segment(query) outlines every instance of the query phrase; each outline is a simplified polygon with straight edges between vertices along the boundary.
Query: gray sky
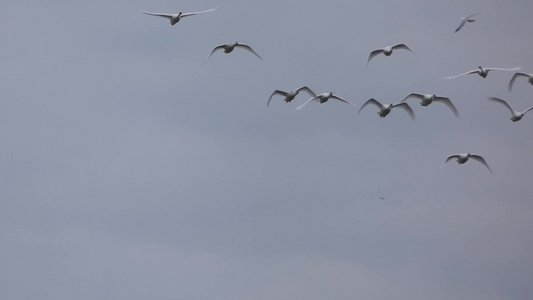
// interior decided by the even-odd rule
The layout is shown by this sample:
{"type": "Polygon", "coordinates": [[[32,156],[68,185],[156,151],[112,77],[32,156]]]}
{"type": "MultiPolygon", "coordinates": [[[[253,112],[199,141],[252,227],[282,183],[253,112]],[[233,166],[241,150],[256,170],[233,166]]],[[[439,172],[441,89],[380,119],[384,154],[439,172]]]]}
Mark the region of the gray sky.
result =
{"type": "Polygon", "coordinates": [[[138,0],[50,1],[19,0],[0,3],[0,299],[312,299],[484,299],[531,299],[533,295],[533,193],[531,186],[533,116],[513,124],[506,109],[485,99],[490,96],[504,97],[518,110],[533,105],[533,88],[524,81],[518,82],[511,94],[505,89],[511,73],[492,73],[484,80],[475,75],[447,81],[442,78],[481,66],[518,67],[533,73],[531,27],[532,0],[455,1],[394,0],[380,1],[204,1],[138,0]],[[276,98],[267,109],[267,98],[274,89],[290,90],[306,84],[318,92],[332,91],[359,106],[370,97],[395,103],[411,92],[432,93],[451,97],[462,115],[459,120],[444,106],[435,104],[425,108],[413,104],[418,119],[413,122],[402,110],[380,119],[371,108],[360,113],[342,103],[311,104],[299,111],[293,111],[306,97],[287,104],[276,98]],[[138,9],[165,12],[202,10],[218,6],[214,13],[184,19],[173,28],[166,20],[139,14],[138,9]],[[461,152],[482,153],[494,170],[494,175],[475,162],[460,166],[453,162],[439,170],[446,155],[461,152]],[[416,52],[377,58],[365,69],[370,50],[403,41],[416,52]],[[264,57],[262,61],[245,52],[208,54],[215,45],[236,41],[250,44],[264,57]],[[460,16],[479,11],[478,21],[454,35],[460,16]]]}

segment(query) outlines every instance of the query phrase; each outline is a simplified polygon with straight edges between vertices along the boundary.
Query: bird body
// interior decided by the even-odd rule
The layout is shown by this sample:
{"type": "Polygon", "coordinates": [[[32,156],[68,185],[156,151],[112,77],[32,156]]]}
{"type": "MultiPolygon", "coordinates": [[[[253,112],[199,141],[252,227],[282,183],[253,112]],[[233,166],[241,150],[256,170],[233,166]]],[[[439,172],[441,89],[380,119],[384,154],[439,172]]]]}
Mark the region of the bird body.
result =
{"type": "Polygon", "coordinates": [[[324,93],[317,95],[316,95],[308,100],[304,103],[303,104],[296,108],[296,110],[299,110],[309,103],[313,101],[316,101],[322,104],[323,103],[327,102],[329,99],[333,99],[338,100],[347,104],[349,104],[355,107],[352,103],[340,97],[335,95],[331,92],[326,92],[328,93],[324,93]]]}
{"type": "Polygon", "coordinates": [[[452,76],[446,77],[446,79],[453,79],[464,76],[465,75],[473,74],[477,74],[483,78],[487,77],[489,72],[492,71],[516,71],[521,69],[521,67],[509,68],[501,68],[489,67],[485,68],[481,66],[477,67],[479,68],[464,73],[452,76]]]}
{"type": "Polygon", "coordinates": [[[454,159],[461,165],[465,163],[470,159],[476,160],[477,161],[483,164],[492,174],[492,170],[489,166],[486,161],[482,156],[474,154],[468,153],[463,153],[459,154],[456,154],[448,156],[444,162],[443,165],[449,161],[454,159]]]}
{"type": "Polygon", "coordinates": [[[386,56],[390,56],[394,51],[395,50],[403,49],[412,52],[414,55],[414,51],[411,50],[407,45],[402,43],[403,44],[399,44],[392,46],[387,46],[380,49],[373,50],[369,55],[367,62],[367,66],[371,60],[376,56],[380,54],[384,54],[386,56]]]}
{"type": "Polygon", "coordinates": [[[394,104],[383,104],[375,99],[373,98],[372,98],[368,100],[360,107],[359,112],[360,113],[362,109],[368,105],[368,104],[372,104],[378,107],[378,115],[382,118],[386,117],[392,110],[393,108],[398,107],[404,109],[409,115],[412,119],[416,119],[413,111],[409,105],[405,102],[402,102],[394,104]]]}
{"type": "Polygon", "coordinates": [[[235,48],[241,48],[246,50],[250,52],[260,59],[262,59],[262,57],[254,50],[248,45],[236,42],[234,43],[224,44],[214,47],[210,55],[210,56],[215,52],[221,49],[224,53],[228,54],[232,52],[235,48]]]}
{"type": "Polygon", "coordinates": [[[278,94],[284,96],[284,100],[287,104],[288,103],[295,99],[295,97],[301,92],[299,91],[304,91],[308,93],[313,97],[317,96],[316,95],[311,89],[306,86],[303,86],[293,91],[289,91],[275,90],[271,95],[268,100],[267,105],[268,106],[274,95],[278,94]]]}
{"type": "Polygon", "coordinates": [[[506,107],[508,108],[512,115],[510,119],[514,122],[516,122],[522,119],[525,114],[529,111],[533,109],[533,106],[529,107],[529,108],[522,112],[514,111],[509,104],[505,100],[498,98],[494,97],[490,97],[489,100],[495,102],[502,104],[506,107]]]}
{"type": "Polygon", "coordinates": [[[170,20],[170,24],[173,26],[176,24],[184,17],[200,14],[211,12],[215,10],[217,8],[215,8],[207,10],[198,12],[196,12],[184,13],[180,11],[180,12],[172,14],[162,13],[156,13],[144,11],[139,11],[148,15],[157,16],[169,19],[170,20]]]}
{"type": "Polygon", "coordinates": [[[508,85],[508,88],[509,92],[511,91],[515,81],[517,80],[515,79],[522,77],[527,78],[529,83],[532,85],[533,85],[533,74],[529,74],[517,72],[512,77],[508,85]]]}
{"type": "Polygon", "coordinates": [[[445,97],[436,96],[435,94],[425,94],[411,93],[401,101],[404,102],[408,99],[411,98],[418,98],[420,101],[421,106],[425,107],[429,105],[434,102],[439,102],[444,104],[450,108],[456,117],[459,117],[459,114],[456,108],[449,98],[445,97]]]}

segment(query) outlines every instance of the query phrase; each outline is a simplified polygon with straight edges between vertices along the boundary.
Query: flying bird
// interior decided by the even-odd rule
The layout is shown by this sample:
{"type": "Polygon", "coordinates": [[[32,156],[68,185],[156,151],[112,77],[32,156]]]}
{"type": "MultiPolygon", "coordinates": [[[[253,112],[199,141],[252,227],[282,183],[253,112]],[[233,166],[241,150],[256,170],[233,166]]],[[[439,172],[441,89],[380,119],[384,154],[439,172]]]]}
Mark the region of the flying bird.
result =
{"type": "Polygon", "coordinates": [[[301,92],[299,91],[304,91],[311,95],[313,97],[317,96],[316,95],[311,89],[306,86],[302,86],[304,87],[301,87],[296,90],[287,92],[288,91],[276,90],[275,90],[271,95],[268,100],[267,105],[268,106],[274,95],[280,95],[284,97],[284,102],[288,103],[295,99],[295,97],[301,92]]]}
{"type": "Polygon", "coordinates": [[[393,52],[395,50],[399,50],[401,49],[409,51],[413,53],[414,55],[414,51],[413,51],[406,45],[402,43],[403,44],[398,44],[393,46],[389,46],[379,49],[373,50],[370,54],[367,61],[367,67],[369,63],[376,55],[383,54],[386,56],[390,56],[393,52]]]}
{"type": "Polygon", "coordinates": [[[453,79],[466,75],[473,74],[477,74],[482,77],[486,78],[489,72],[492,71],[516,71],[521,69],[521,67],[509,68],[496,68],[492,67],[486,68],[479,66],[478,68],[461,74],[452,76],[446,77],[446,79],[453,79]]]}
{"type": "Polygon", "coordinates": [[[335,95],[331,92],[326,92],[328,93],[323,93],[315,96],[311,98],[304,103],[295,109],[299,110],[303,108],[304,106],[313,101],[317,101],[320,103],[324,103],[328,101],[330,99],[334,99],[351,105],[355,107],[352,103],[340,97],[335,95]]]}
{"type": "Polygon", "coordinates": [[[517,78],[522,77],[528,78],[528,82],[532,85],[533,85],[533,74],[529,74],[517,72],[512,77],[509,83],[508,88],[508,89],[510,93],[512,88],[514,84],[514,83],[517,78]]]}
{"type": "Polygon", "coordinates": [[[248,45],[235,42],[236,43],[228,44],[223,44],[215,47],[212,51],[210,55],[210,56],[215,52],[219,50],[222,50],[227,54],[231,53],[235,48],[241,48],[246,50],[250,52],[259,58],[262,59],[262,57],[248,45]]]}
{"type": "Polygon", "coordinates": [[[529,108],[522,112],[518,112],[513,110],[509,104],[504,100],[499,98],[493,97],[489,97],[491,98],[487,98],[491,101],[503,104],[503,105],[509,109],[512,115],[512,116],[510,119],[514,122],[516,122],[522,119],[525,114],[529,111],[533,109],[533,106],[529,107],[529,108]]]}
{"type": "Polygon", "coordinates": [[[445,97],[437,96],[434,94],[425,94],[411,93],[401,101],[404,102],[408,99],[411,98],[418,98],[420,101],[421,106],[427,106],[434,102],[442,103],[446,105],[453,112],[456,117],[459,117],[459,114],[456,108],[449,98],[445,97]]]}
{"type": "Polygon", "coordinates": [[[461,18],[461,22],[455,31],[455,33],[456,33],[464,27],[466,23],[471,23],[476,21],[473,17],[479,14],[477,13],[475,13],[468,16],[466,16],[461,18]]]}
{"type": "Polygon", "coordinates": [[[375,99],[371,98],[364,103],[359,110],[359,114],[363,108],[369,104],[373,104],[379,108],[378,115],[382,118],[386,117],[391,111],[392,109],[396,107],[404,109],[414,121],[415,117],[415,116],[413,111],[409,105],[405,102],[402,102],[394,104],[383,104],[375,99]]]}
{"type": "Polygon", "coordinates": [[[194,12],[186,13],[180,12],[173,14],[159,13],[155,13],[144,11],[139,11],[148,15],[157,16],[169,19],[172,26],[179,22],[181,18],[200,14],[211,12],[217,9],[215,8],[207,10],[198,12],[194,12]]]}
{"type": "Polygon", "coordinates": [[[481,163],[486,167],[487,167],[492,174],[492,170],[489,166],[486,161],[482,156],[469,153],[463,153],[461,154],[456,154],[448,156],[444,162],[443,165],[449,161],[453,159],[455,159],[459,164],[463,164],[467,162],[470,158],[471,159],[475,160],[481,163]]]}

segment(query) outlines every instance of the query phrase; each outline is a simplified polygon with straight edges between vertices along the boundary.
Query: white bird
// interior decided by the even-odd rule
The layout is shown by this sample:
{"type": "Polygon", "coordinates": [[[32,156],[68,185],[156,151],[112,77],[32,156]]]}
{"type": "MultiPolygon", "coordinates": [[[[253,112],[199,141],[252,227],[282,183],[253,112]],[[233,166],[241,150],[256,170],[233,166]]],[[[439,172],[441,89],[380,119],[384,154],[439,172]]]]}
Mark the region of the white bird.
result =
{"type": "Polygon", "coordinates": [[[382,118],[386,117],[391,111],[393,108],[398,107],[404,109],[414,121],[415,117],[415,116],[413,111],[409,105],[405,102],[402,102],[394,104],[383,104],[373,98],[371,98],[364,103],[359,110],[359,114],[363,108],[369,104],[373,104],[379,108],[378,115],[382,118]]]}
{"type": "Polygon", "coordinates": [[[313,101],[317,101],[320,103],[324,103],[328,101],[330,99],[334,99],[338,100],[347,104],[349,104],[355,107],[352,103],[340,97],[335,95],[331,92],[326,92],[328,93],[323,93],[315,96],[311,98],[301,105],[296,108],[296,110],[301,110],[304,106],[313,101]]]}
{"type": "Polygon", "coordinates": [[[256,52],[248,45],[235,42],[236,43],[228,44],[223,44],[215,47],[212,51],[210,55],[210,56],[215,52],[219,50],[223,50],[226,54],[230,53],[236,48],[241,48],[246,50],[250,52],[259,58],[262,59],[260,55],[256,52]]]}
{"type": "Polygon", "coordinates": [[[509,109],[512,115],[512,116],[510,119],[514,122],[516,122],[522,119],[525,114],[526,113],[531,110],[533,109],[533,106],[530,107],[525,110],[526,111],[520,112],[514,111],[511,107],[505,100],[499,98],[493,97],[489,97],[491,98],[487,98],[491,101],[503,104],[503,105],[509,109]]]}
{"type": "Polygon", "coordinates": [[[456,108],[449,98],[445,97],[436,96],[435,94],[425,94],[411,93],[401,101],[404,102],[408,99],[414,97],[419,99],[420,101],[421,106],[427,106],[434,102],[439,102],[444,104],[450,108],[456,117],[459,117],[459,114],[456,108]]]}
{"type": "Polygon", "coordinates": [[[295,99],[295,97],[301,92],[299,91],[304,91],[311,95],[313,97],[317,96],[316,95],[311,89],[306,86],[302,86],[304,87],[301,87],[296,90],[287,92],[285,91],[279,90],[275,90],[271,95],[268,100],[267,105],[268,106],[274,95],[280,95],[285,97],[284,100],[287,104],[288,103],[295,99]]]}
{"type": "Polygon", "coordinates": [[[521,69],[521,67],[509,68],[496,68],[492,67],[486,68],[479,66],[478,68],[461,74],[452,76],[446,77],[446,79],[454,79],[465,75],[472,74],[477,74],[482,77],[486,78],[489,72],[492,71],[516,71],[521,69]]]}
{"type": "Polygon", "coordinates": [[[533,74],[529,74],[517,72],[512,77],[509,83],[508,88],[509,92],[510,92],[513,86],[516,79],[520,77],[523,77],[528,78],[528,82],[532,85],[533,85],[533,74]]]}
{"type": "Polygon", "coordinates": [[[458,163],[458,164],[462,164],[466,163],[469,159],[472,159],[477,161],[481,163],[486,167],[487,167],[492,174],[492,170],[489,166],[486,161],[482,156],[469,153],[463,153],[461,154],[456,154],[448,156],[444,162],[443,165],[449,161],[455,158],[458,163]]]}
{"type": "Polygon", "coordinates": [[[386,56],[390,56],[393,52],[395,50],[403,49],[412,52],[414,55],[414,51],[413,51],[406,45],[402,43],[403,44],[398,44],[393,46],[389,46],[379,49],[373,50],[370,54],[367,61],[367,67],[369,63],[376,55],[383,54],[386,56]]]}
{"type": "Polygon", "coordinates": [[[465,26],[466,23],[471,23],[476,21],[473,17],[479,14],[477,13],[475,13],[468,16],[463,17],[461,18],[461,22],[458,27],[455,31],[455,33],[456,33],[465,26]]]}
{"type": "Polygon", "coordinates": [[[157,16],[169,19],[172,26],[179,22],[181,18],[190,16],[195,15],[211,12],[217,9],[215,8],[207,10],[198,12],[193,12],[187,13],[179,12],[174,14],[158,13],[154,13],[140,10],[140,12],[150,15],[155,16],[157,16]]]}

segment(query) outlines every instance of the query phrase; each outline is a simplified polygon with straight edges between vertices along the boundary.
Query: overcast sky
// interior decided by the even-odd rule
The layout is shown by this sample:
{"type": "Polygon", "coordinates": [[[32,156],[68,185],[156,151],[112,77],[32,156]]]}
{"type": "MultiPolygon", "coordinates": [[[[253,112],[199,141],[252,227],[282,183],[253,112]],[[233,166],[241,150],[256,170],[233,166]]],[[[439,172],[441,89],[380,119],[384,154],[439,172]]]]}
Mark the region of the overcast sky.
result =
{"type": "Polygon", "coordinates": [[[533,105],[533,87],[521,79],[510,94],[505,87],[512,73],[492,72],[485,80],[475,74],[452,80],[442,79],[478,67],[523,67],[524,72],[533,72],[531,23],[533,0],[390,0],[334,1],[159,0],[69,1],[3,0],[0,9],[0,299],[100,300],[175,299],[259,300],[288,299],[464,300],[533,299],[533,139],[533,114],[514,124],[503,106],[485,100],[490,96],[506,98],[517,111],[533,105]],[[457,120],[445,105],[422,106],[412,102],[418,120],[412,121],[404,111],[394,111],[382,120],[371,106],[361,112],[340,102],[312,103],[298,111],[293,110],[308,98],[302,96],[287,105],[278,97],[266,108],[267,97],[274,89],[291,90],[307,84],[318,93],[331,91],[358,106],[371,97],[388,103],[399,102],[410,92],[433,93],[452,98],[462,117],[457,120]],[[184,19],[172,27],[166,19],[140,14],[139,9],[158,12],[197,11],[218,7],[215,12],[184,19]],[[452,162],[440,168],[447,155],[464,151],[485,156],[494,174],[473,160],[462,166],[452,162]],[[370,50],[401,42],[408,44],[417,54],[399,51],[388,57],[377,57],[364,69],[370,50]],[[237,41],[250,44],[264,59],[260,60],[245,51],[209,54],[214,45],[237,41]],[[478,11],[477,21],[454,33],[461,17],[478,11]]]}

